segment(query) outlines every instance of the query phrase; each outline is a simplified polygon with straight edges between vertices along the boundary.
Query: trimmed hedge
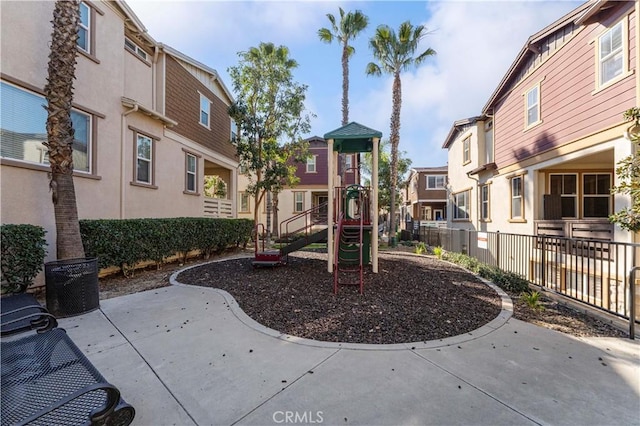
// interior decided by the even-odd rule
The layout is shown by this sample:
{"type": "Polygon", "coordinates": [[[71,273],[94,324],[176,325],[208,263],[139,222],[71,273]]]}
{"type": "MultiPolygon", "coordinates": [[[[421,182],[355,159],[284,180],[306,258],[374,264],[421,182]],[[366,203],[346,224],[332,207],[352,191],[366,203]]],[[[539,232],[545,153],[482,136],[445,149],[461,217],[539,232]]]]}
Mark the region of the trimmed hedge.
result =
{"type": "Polygon", "coordinates": [[[168,257],[180,254],[184,261],[190,251],[199,250],[205,258],[216,252],[220,252],[231,246],[245,246],[250,240],[254,229],[253,220],[241,219],[200,218],[183,217],[173,218],[94,220],[80,220],[80,227],[84,248],[87,256],[98,256],[100,268],[120,267],[125,275],[129,275],[138,262],[153,261],[159,265],[168,257]]]}
{"type": "Polygon", "coordinates": [[[46,231],[41,227],[27,224],[16,225],[12,224],[4,224],[0,226],[1,240],[1,289],[2,293],[24,292],[43,267],[47,244],[45,238],[46,231]]]}

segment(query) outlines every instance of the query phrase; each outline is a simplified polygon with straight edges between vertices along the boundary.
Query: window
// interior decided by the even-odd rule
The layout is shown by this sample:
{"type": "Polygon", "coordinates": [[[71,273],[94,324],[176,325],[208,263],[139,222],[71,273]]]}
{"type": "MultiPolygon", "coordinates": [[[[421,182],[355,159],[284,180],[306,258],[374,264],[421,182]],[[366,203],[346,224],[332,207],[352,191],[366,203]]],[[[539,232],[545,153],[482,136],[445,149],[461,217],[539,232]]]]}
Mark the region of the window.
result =
{"type": "Polygon", "coordinates": [[[428,221],[431,220],[431,207],[426,206],[422,206],[424,207],[421,207],[421,211],[420,220],[424,221],[428,221]]]}
{"type": "Polygon", "coordinates": [[[519,176],[511,178],[511,219],[524,219],[524,186],[524,181],[522,176],[519,176]]]}
{"type": "Polygon", "coordinates": [[[246,192],[241,192],[240,195],[240,211],[243,212],[250,212],[249,203],[249,194],[246,192]]]}
{"type": "Polygon", "coordinates": [[[481,220],[487,221],[490,220],[490,200],[489,196],[490,194],[489,185],[483,185],[480,187],[481,203],[481,220]]]}
{"type": "Polygon", "coordinates": [[[153,139],[144,135],[139,134],[137,135],[136,152],[136,182],[151,185],[153,184],[153,139]]]}
{"type": "Polygon", "coordinates": [[[238,128],[237,123],[233,120],[231,120],[230,126],[231,132],[230,137],[233,142],[236,138],[238,134],[238,128]]]}
{"type": "Polygon", "coordinates": [[[124,44],[126,49],[132,53],[136,55],[145,61],[147,61],[147,53],[141,48],[136,44],[127,38],[125,38],[124,44]]]}
{"type": "MultiPolygon", "coordinates": [[[[31,163],[48,164],[47,149],[42,143],[47,140],[46,124],[47,113],[43,106],[47,103],[43,96],[22,89],[3,81],[0,86],[1,113],[0,118],[0,148],[2,157],[31,163]]],[[[74,130],[73,153],[74,170],[83,172],[91,173],[91,156],[93,116],[77,110],[73,109],[71,113],[72,126],[74,130]]]]}
{"type": "Polygon", "coordinates": [[[583,217],[608,217],[610,214],[611,194],[610,196],[611,180],[611,174],[583,174],[583,217]]]}
{"type": "Polygon", "coordinates": [[[463,140],[463,164],[469,163],[471,161],[470,156],[470,142],[471,138],[470,136],[463,140]]]}
{"type": "Polygon", "coordinates": [[[454,212],[453,219],[458,220],[469,219],[469,191],[465,191],[453,195],[454,199],[454,212]]]}
{"type": "Polygon", "coordinates": [[[77,43],[78,47],[87,53],[92,53],[91,50],[91,24],[92,26],[91,17],[92,19],[91,8],[84,2],[80,2],[80,20],[78,30],[78,36],[77,43]]]}
{"type": "Polygon", "coordinates": [[[186,187],[184,191],[192,193],[197,193],[197,157],[192,154],[186,153],[186,178],[185,183],[186,187]]]}
{"type": "Polygon", "coordinates": [[[490,120],[485,123],[485,163],[494,163],[494,153],[493,130],[493,122],[494,121],[490,120]]]}
{"type": "Polygon", "coordinates": [[[239,168],[239,173],[242,174],[246,174],[248,173],[248,169],[247,166],[243,165],[240,165],[239,168]]]}
{"type": "Polygon", "coordinates": [[[304,192],[294,192],[294,212],[302,212],[304,209],[304,192]]]}
{"type": "Polygon", "coordinates": [[[577,175],[573,174],[550,174],[550,194],[561,196],[560,204],[561,214],[562,218],[577,218],[577,175]]]}
{"type": "Polygon", "coordinates": [[[209,129],[210,123],[210,100],[201,94],[200,97],[200,124],[201,124],[209,129]]]}
{"type": "Polygon", "coordinates": [[[445,187],[445,176],[443,175],[431,175],[426,177],[427,183],[426,187],[428,188],[426,189],[444,189],[445,187]]]}
{"type": "Polygon", "coordinates": [[[623,74],[625,58],[623,38],[623,22],[621,21],[599,37],[598,44],[599,51],[598,58],[598,63],[599,85],[602,86],[613,80],[617,77],[623,74]]]}
{"type": "Polygon", "coordinates": [[[540,122],[540,113],[539,90],[539,85],[536,86],[527,91],[525,96],[526,108],[526,124],[525,128],[530,127],[540,122]]]}
{"type": "Polygon", "coordinates": [[[346,155],[345,156],[345,166],[346,172],[353,172],[352,167],[353,169],[353,155],[349,154],[348,154],[346,155]]]}
{"type": "Polygon", "coordinates": [[[306,172],[309,173],[315,173],[316,171],[316,163],[317,155],[311,155],[311,156],[307,158],[306,167],[306,172]]]}

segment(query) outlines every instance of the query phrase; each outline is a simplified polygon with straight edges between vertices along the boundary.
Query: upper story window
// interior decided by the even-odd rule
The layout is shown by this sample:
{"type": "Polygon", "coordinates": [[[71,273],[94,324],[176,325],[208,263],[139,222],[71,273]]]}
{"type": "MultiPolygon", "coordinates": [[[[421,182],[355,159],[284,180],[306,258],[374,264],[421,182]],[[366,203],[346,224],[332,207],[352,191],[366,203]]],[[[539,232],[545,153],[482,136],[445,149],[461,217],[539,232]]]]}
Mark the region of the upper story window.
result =
{"type": "Polygon", "coordinates": [[[193,193],[197,193],[197,169],[198,161],[197,156],[186,152],[186,162],[185,167],[186,171],[185,182],[185,192],[193,193]]]}
{"type": "Polygon", "coordinates": [[[211,104],[210,100],[201,94],[200,95],[200,114],[199,123],[208,128],[210,127],[210,104],[211,104]]]}
{"type": "Polygon", "coordinates": [[[469,204],[470,195],[470,191],[467,190],[453,195],[454,200],[453,219],[456,220],[464,220],[469,219],[470,215],[469,204]]]}
{"type": "Polygon", "coordinates": [[[124,44],[126,49],[132,53],[145,61],[148,59],[147,54],[144,50],[132,41],[127,38],[125,38],[124,44]]]}
{"type": "Polygon", "coordinates": [[[230,135],[231,141],[234,141],[236,138],[238,134],[238,128],[237,123],[233,120],[232,119],[230,125],[231,133],[230,135]]]}
{"type": "Polygon", "coordinates": [[[153,171],[153,139],[145,135],[137,134],[136,141],[136,166],[135,181],[142,184],[153,185],[154,174],[153,171]]]}
{"type": "Polygon", "coordinates": [[[79,48],[88,53],[92,55],[91,48],[92,26],[92,17],[91,8],[85,2],[81,2],[79,7],[80,9],[80,19],[78,31],[78,35],[77,44],[79,48]]]}
{"type": "Polygon", "coordinates": [[[250,212],[249,199],[249,194],[246,192],[241,192],[239,197],[240,201],[240,212],[250,212]]]}
{"type": "Polygon", "coordinates": [[[610,193],[611,183],[611,175],[607,173],[601,173],[597,174],[583,174],[583,217],[587,218],[604,217],[608,217],[611,212],[611,197],[610,193]]]}
{"type": "Polygon", "coordinates": [[[550,194],[560,196],[560,202],[561,218],[577,218],[578,180],[576,174],[551,174],[549,179],[550,189],[550,194]]]}
{"type": "Polygon", "coordinates": [[[489,120],[484,123],[485,139],[485,162],[486,164],[494,162],[494,148],[493,125],[493,120],[489,120]]]}
{"type": "MultiPolygon", "coordinates": [[[[2,157],[37,164],[48,164],[47,148],[41,143],[47,141],[47,133],[46,129],[47,113],[43,106],[47,103],[44,97],[3,81],[0,86],[1,113],[0,118],[0,148],[2,157]]],[[[73,108],[71,112],[72,125],[74,130],[73,153],[73,163],[75,171],[91,173],[92,151],[92,134],[93,116],[73,108]]]]}
{"type": "Polygon", "coordinates": [[[511,219],[524,219],[524,181],[523,176],[518,176],[511,178],[510,186],[511,188],[511,219]]]}
{"type": "Polygon", "coordinates": [[[463,164],[469,163],[471,160],[470,154],[470,150],[471,136],[469,136],[463,140],[463,164]]]}
{"type": "Polygon", "coordinates": [[[624,26],[622,21],[621,21],[601,35],[598,40],[598,63],[599,85],[602,86],[614,80],[624,72],[625,54],[623,34],[624,26]]]}
{"type": "Polygon", "coordinates": [[[526,128],[533,126],[540,122],[540,88],[538,84],[527,91],[525,97],[526,121],[525,129],[526,128]]]}
{"type": "Polygon", "coordinates": [[[346,172],[353,172],[353,156],[352,154],[348,154],[346,155],[345,156],[345,166],[346,172]]]}
{"type": "Polygon", "coordinates": [[[445,187],[445,176],[443,175],[431,175],[426,177],[426,188],[429,189],[444,189],[445,187]]]}
{"type": "Polygon", "coordinates": [[[307,158],[306,167],[306,172],[309,173],[314,173],[317,171],[316,166],[317,155],[311,155],[311,156],[307,158]]]}

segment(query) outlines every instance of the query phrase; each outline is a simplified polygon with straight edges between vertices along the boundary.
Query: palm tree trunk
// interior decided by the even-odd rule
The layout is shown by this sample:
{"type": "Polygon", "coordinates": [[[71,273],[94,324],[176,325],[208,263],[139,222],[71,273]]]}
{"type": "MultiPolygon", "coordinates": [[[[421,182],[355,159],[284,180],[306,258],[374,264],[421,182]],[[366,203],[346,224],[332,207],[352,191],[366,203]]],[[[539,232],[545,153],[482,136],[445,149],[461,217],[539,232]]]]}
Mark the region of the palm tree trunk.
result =
{"type": "Polygon", "coordinates": [[[58,0],[55,5],[53,19],[53,29],[49,59],[47,83],[45,90],[48,114],[46,126],[47,130],[47,143],[51,172],[50,186],[54,208],[56,227],[56,238],[57,260],[85,257],[80,232],[73,176],[73,158],[72,145],[74,138],[74,131],[71,120],[71,109],[73,97],[73,81],[75,76],[77,31],[79,19],[79,0],[66,1],[58,0]]]}
{"type": "Polygon", "coordinates": [[[396,193],[397,183],[398,157],[400,118],[401,104],[402,100],[401,91],[401,81],[399,72],[395,72],[394,77],[392,99],[391,132],[390,139],[391,143],[390,198],[390,215],[389,222],[390,226],[389,231],[389,239],[390,245],[395,246],[396,241],[395,224],[396,220],[395,216],[396,206],[396,193]]]}
{"type": "MultiPolygon", "coordinates": [[[[349,84],[348,47],[347,40],[343,41],[342,64],[343,79],[342,88],[342,126],[348,125],[349,107],[348,93],[349,91],[349,84]]],[[[346,186],[345,180],[346,176],[346,157],[344,153],[339,154],[341,185],[346,186]]]]}

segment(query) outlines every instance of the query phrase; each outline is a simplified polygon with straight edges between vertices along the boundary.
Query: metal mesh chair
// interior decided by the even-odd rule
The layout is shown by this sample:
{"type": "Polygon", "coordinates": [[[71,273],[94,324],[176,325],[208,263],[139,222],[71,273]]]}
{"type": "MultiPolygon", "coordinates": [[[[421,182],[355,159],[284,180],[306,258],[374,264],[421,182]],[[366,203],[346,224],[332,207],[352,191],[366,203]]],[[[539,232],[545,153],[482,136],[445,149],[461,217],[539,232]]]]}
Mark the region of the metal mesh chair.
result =
{"type": "Polygon", "coordinates": [[[0,332],[2,336],[6,336],[32,330],[36,330],[40,333],[51,329],[57,326],[57,319],[52,315],[42,306],[38,302],[33,295],[25,293],[7,296],[0,298],[0,332]]]}
{"type": "Polygon", "coordinates": [[[2,368],[1,373],[1,425],[78,425],[82,424],[101,425],[130,425],[135,415],[135,410],[121,398],[119,390],[107,382],[104,378],[71,340],[63,329],[57,328],[40,334],[32,334],[18,339],[10,340],[4,339],[0,344],[2,368]]]}

